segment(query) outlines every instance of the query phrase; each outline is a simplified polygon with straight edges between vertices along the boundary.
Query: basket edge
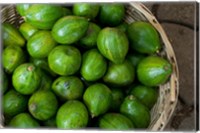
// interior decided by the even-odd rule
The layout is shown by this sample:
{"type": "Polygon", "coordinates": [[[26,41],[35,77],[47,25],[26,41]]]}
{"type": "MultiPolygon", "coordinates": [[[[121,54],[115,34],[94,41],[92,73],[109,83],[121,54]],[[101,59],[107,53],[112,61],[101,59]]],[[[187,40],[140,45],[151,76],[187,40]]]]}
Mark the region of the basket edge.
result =
{"type": "MultiPolygon", "coordinates": [[[[143,14],[146,18],[156,29],[159,33],[165,44],[167,51],[168,58],[172,64],[173,68],[173,72],[171,75],[170,81],[171,85],[170,88],[171,98],[171,102],[172,108],[170,109],[165,107],[167,111],[167,113],[169,113],[167,121],[160,123],[160,125],[158,124],[154,124],[156,125],[150,128],[154,131],[157,131],[158,127],[160,129],[158,130],[163,130],[169,121],[172,116],[178,101],[179,87],[179,72],[178,65],[177,63],[175,54],[170,42],[164,30],[153,14],[150,13],[152,12],[141,3],[137,2],[130,2],[130,5],[134,7],[137,10],[143,14]],[[160,127],[161,125],[161,129],[160,127]]],[[[160,121],[162,121],[161,119],[160,121]]]]}

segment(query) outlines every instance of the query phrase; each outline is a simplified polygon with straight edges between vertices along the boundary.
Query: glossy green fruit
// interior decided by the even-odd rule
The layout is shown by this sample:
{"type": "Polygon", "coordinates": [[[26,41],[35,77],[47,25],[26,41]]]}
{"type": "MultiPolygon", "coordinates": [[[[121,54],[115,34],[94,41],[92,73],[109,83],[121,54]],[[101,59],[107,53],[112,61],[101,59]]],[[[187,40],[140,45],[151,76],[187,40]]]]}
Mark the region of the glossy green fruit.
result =
{"type": "Polygon", "coordinates": [[[2,99],[2,108],[3,112],[6,117],[12,117],[18,114],[23,112],[27,109],[28,97],[23,95],[19,93],[13,89],[10,90],[6,93],[4,95],[2,99]]]}
{"type": "Polygon", "coordinates": [[[97,46],[102,55],[106,57],[108,59],[114,63],[118,64],[123,62],[128,51],[129,43],[128,45],[128,40],[125,34],[125,33],[120,30],[116,28],[111,28],[107,27],[107,28],[102,29],[99,34],[97,40],[97,46]]]}
{"type": "Polygon", "coordinates": [[[127,117],[126,116],[119,113],[108,113],[104,114],[101,118],[100,116],[99,123],[99,127],[103,129],[116,130],[129,130],[134,128],[134,126],[131,120],[127,117]]]}
{"type": "Polygon", "coordinates": [[[25,16],[27,12],[28,9],[30,8],[31,4],[16,4],[16,10],[21,16],[25,16]]]}
{"type": "Polygon", "coordinates": [[[89,26],[86,33],[84,37],[82,37],[79,41],[80,46],[84,47],[85,48],[91,48],[96,46],[97,44],[97,38],[99,33],[101,29],[97,24],[91,22],[90,21],[89,26]]]}
{"type": "Polygon", "coordinates": [[[137,68],[137,66],[141,60],[145,58],[147,55],[141,53],[135,52],[133,53],[129,53],[127,56],[127,60],[129,60],[134,67],[137,68]]]}
{"type": "Polygon", "coordinates": [[[26,61],[26,57],[24,56],[26,56],[22,49],[18,46],[10,45],[11,46],[7,46],[3,51],[2,57],[3,55],[2,61],[3,61],[2,63],[4,68],[7,73],[11,73],[20,65],[26,61]]]}
{"type": "Polygon", "coordinates": [[[139,101],[138,102],[137,98],[132,95],[130,95],[126,97],[120,107],[120,112],[132,120],[133,124],[137,127],[135,128],[147,128],[150,123],[150,118],[151,118],[149,109],[139,101]]]}
{"type": "Polygon", "coordinates": [[[27,46],[27,50],[31,57],[32,56],[34,58],[44,58],[48,56],[48,55],[51,51],[57,44],[55,40],[53,39],[50,31],[40,30],[42,31],[39,31],[32,36],[28,41],[27,46]]]}
{"type": "Polygon", "coordinates": [[[27,40],[34,34],[38,31],[38,29],[30,24],[26,22],[25,22],[21,24],[19,28],[20,33],[21,33],[26,40],[27,40]]]}
{"type": "Polygon", "coordinates": [[[150,109],[153,107],[156,102],[158,98],[158,93],[156,89],[151,87],[149,87],[142,85],[138,85],[134,87],[131,89],[131,90],[130,94],[134,95],[139,100],[146,106],[150,109]]]}
{"type": "Polygon", "coordinates": [[[32,95],[31,96],[28,102],[28,107],[29,111],[33,117],[37,119],[42,121],[47,120],[56,114],[56,113],[58,106],[58,102],[55,95],[50,91],[42,90],[40,90],[36,92],[32,95]]]}
{"type": "Polygon", "coordinates": [[[88,112],[86,107],[82,102],[75,100],[70,100],[63,104],[59,109],[56,116],[56,123],[58,128],[69,129],[78,129],[86,127],[88,122],[89,117],[88,112]]]}
{"type": "Polygon", "coordinates": [[[61,75],[65,76],[75,74],[79,69],[81,65],[81,55],[80,51],[76,48],[72,46],[65,46],[62,45],[55,47],[50,53],[48,56],[48,63],[51,70],[56,73],[60,75],[61,75]]]}
{"type": "Polygon", "coordinates": [[[66,16],[61,18],[60,18],[55,24],[52,29],[52,35],[55,40],[59,43],[64,44],[72,44],[76,42],[82,38],[85,34],[87,31],[89,23],[87,19],[83,17],[75,16],[66,16]]]}
{"type": "Polygon", "coordinates": [[[99,19],[102,24],[109,26],[116,26],[120,24],[122,22],[125,15],[125,10],[124,5],[119,3],[114,3],[116,4],[112,3],[114,4],[102,4],[100,8],[99,15],[99,19]]]}
{"type": "Polygon", "coordinates": [[[30,114],[26,113],[21,113],[17,115],[13,118],[11,120],[9,124],[9,127],[16,128],[39,128],[40,126],[39,124],[30,114]]]}
{"type": "Polygon", "coordinates": [[[43,70],[50,75],[54,77],[57,75],[56,73],[52,71],[49,67],[47,58],[43,58],[41,59],[30,57],[30,60],[28,60],[36,66],[40,68],[42,69],[40,70],[43,70]]]}
{"type": "Polygon", "coordinates": [[[33,4],[27,11],[25,17],[26,22],[30,23],[30,24],[39,29],[43,29],[48,30],[46,29],[51,29],[56,21],[61,17],[63,16],[63,8],[60,6],[55,5],[51,4],[33,4]]]}
{"type": "Polygon", "coordinates": [[[119,64],[115,64],[110,62],[108,68],[108,69],[104,77],[103,78],[104,82],[110,84],[114,86],[125,86],[130,84],[134,81],[135,77],[135,72],[134,68],[131,63],[127,60],[126,59],[123,63],[119,64]]]}
{"type": "Polygon", "coordinates": [[[2,26],[2,36],[3,42],[2,42],[4,46],[15,45],[22,47],[25,45],[25,40],[20,33],[17,28],[12,25],[8,23],[3,23],[2,26]]]}
{"type": "Polygon", "coordinates": [[[35,66],[31,63],[24,63],[17,67],[13,73],[12,78],[12,83],[15,89],[20,93],[25,95],[29,95],[36,91],[40,85],[40,79],[41,77],[40,70],[35,66]]]}
{"type": "Polygon", "coordinates": [[[110,89],[105,85],[101,83],[98,83],[94,84],[88,87],[84,93],[83,98],[84,102],[86,105],[89,111],[92,118],[95,117],[99,116],[100,115],[105,113],[110,107],[110,106],[112,99],[112,93],[110,89]]]}
{"type": "Polygon", "coordinates": [[[78,77],[72,76],[63,76],[58,78],[53,82],[52,87],[52,89],[55,94],[65,100],[70,100],[81,99],[84,91],[84,87],[82,82],[78,77]]]}
{"type": "Polygon", "coordinates": [[[98,14],[99,10],[99,5],[95,4],[87,3],[75,3],[73,6],[73,14],[77,16],[80,16],[85,17],[90,19],[94,19],[98,14]]]}
{"type": "Polygon", "coordinates": [[[97,49],[92,49],[87,51],[83,54],[82,65],[80,71],[81,74],[83,78],[87,80],[88,81],[95,81],[101,78],[105,73],[107,69],[107,63],[105,58],[101,55],[97,49]]]}
{"type": "Polygon", "coordinates": [[[147,86],[159,86],[160,84],[164,84],[169,78],[172,72],[172,66],[169,61],[161,57],[157,56],[149,56],[140,61],[139,65],[138,63],[137,72],[137,76],[139,81],[143,84],[147,86]]]}
{"type": "Polygon", "coordinates": [[[110,110],[115,111],[119,111],[119,108],[125,97],[124,93],[123,93],[122,89],[118,88],[111,88],[112,94],[112,100],[110,110]]]}
{"type": "Polygon", "coordinates": [[[137,21],[138,22],[133,22],[130,24],[129,25],[127,31],[127,35],[129,39],[130,43],[130,47],[135,50],[141,53],[153,54],[159,50],[160,50],[161,46],[159,38],[159,36],[156,30],[151,24],[147,22],[137,21]]]}

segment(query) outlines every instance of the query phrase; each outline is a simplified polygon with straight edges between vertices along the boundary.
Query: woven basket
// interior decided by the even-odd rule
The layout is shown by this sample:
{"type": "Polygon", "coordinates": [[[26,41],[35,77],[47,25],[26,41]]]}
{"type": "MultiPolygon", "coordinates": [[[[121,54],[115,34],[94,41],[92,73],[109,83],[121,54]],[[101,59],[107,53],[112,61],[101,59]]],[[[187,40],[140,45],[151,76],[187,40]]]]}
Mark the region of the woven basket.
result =
{"type": "MultiPolygon", "coordinates": [[[[172,47],[162,27],[150,11],[143,4],[135,2],[131,2],[133,3],[128,3],[126,6],[126,16],[124,20],[128,23],[130,23],[134,21],[142,20],[143,21],[147,21],[153,25],[159,33],[161,42],[163,46],[162,50],[160,50],[157,54],[169,60],[173,67],[173,72],[167,83],[163,85],[159,86],[159,97],[157,102],[151,111],[151,122],[147,130],[156,131],[162,131],[165,127],[170,119],[175,109],[178,100],[179,88],[179,76],[177,64],[174,52],[172,47]]],[[[15,5],[3,5],[1,9],[1,23],[3,22],[7,22],[13,24],[17,27],[23,22],[23,18],[18,15],[15,9],[15,5]]],[[[3,128],[2,123],[1,124],[0,122],[0,127],[3,128]]],[[[1,122],[3,121],[3,116],[1,119],[0,117],[1,122]]]]}

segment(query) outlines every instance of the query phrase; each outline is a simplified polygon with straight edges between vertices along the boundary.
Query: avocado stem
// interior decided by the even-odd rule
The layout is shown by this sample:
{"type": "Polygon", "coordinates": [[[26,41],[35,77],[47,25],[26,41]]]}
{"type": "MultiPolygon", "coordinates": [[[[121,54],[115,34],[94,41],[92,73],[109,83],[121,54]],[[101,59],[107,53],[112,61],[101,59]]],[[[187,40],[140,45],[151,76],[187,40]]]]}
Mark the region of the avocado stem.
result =
{"type": "Polygon", "coordinates": [[[31,71],[35,68],[32,66],[28,66],[27,70],[30,71],[31,71]]]}
{"type": "Polygon", "coordinates": [[[96,116],[93,114],[91,114],[91,117],[94,118],[96,116]]]}
{"type": "Polygon", "coordinates": [[[136,98],[132,95],[130,95],[129,98],[130,100],[134,100],[136,98]]]}
{"type": "Polygon", "coordinates": [[[34,103],[30,105],[30,110],[34,111],[35,109],[36,111],[36,104],[34,103]]]}

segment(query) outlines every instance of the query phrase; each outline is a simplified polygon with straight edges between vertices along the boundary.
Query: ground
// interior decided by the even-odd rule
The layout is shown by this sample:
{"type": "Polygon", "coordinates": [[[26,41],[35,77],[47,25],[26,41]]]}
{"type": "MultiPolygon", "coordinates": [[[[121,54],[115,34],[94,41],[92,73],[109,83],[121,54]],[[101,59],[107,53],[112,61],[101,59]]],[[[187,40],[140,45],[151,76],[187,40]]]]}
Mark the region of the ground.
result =
{"type": "Polygon", "coordinates": [[[195,123],[196,113],[195,109],[198,104],[195,99],[196,95],[195,86],[195,77],[196,79],[195,72],[196,74],[195,68],[196,60],[195,62],[196,56],[196,36],[199,32],[199,28],[198,7],[198,3],[194,2],[183,2],[144,2],[143,4],[150,9],[150,10],[161,24],[167,34],[175,53],[178,65],[180,78],[179,81],[179,98],[177,106],[175,111],[167,126],[165,127],[165,131],[195,131],[196,127],[195,123]]]}

